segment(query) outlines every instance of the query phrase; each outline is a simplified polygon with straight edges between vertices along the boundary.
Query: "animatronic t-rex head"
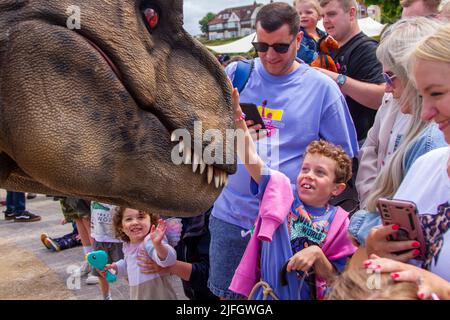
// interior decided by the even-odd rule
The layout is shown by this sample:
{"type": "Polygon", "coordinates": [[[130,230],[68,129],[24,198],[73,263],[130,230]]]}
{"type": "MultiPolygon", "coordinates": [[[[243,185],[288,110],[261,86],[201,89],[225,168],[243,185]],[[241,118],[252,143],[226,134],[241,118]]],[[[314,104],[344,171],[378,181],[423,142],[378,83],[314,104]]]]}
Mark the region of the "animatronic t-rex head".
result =
{"type": "Polygon", "coordinates": [[[201,140],[194,146],[194,122],[201,121],[203,131],[214,129],[225,138],[225,130],[234,128],[230,94],[226,77],[215,58],[183,30],[182,1],[178,0],[58,0],[1,0],[0,8],[0,187],[9,190],[28,191],[47,194],[66,195],[152,211],[165,215],[191,216],[200,214],[211,206],[221,189],[209,184],[207,176],[218,184],[224,184],[225,173],[232,174],[236,169],[235,160],[230,164],[214,164],[208,167],[190,164],[194,159],[198,163],[200,154],[208,149],[235,159],[233,143],[224,143],[217,137],[211,142],[201,140]],[[171,136],[177,128],[186,128],[192,137],[184,143],[186,164],[174,165],[171,155],[178,142],[171,142],[171,136]]]}

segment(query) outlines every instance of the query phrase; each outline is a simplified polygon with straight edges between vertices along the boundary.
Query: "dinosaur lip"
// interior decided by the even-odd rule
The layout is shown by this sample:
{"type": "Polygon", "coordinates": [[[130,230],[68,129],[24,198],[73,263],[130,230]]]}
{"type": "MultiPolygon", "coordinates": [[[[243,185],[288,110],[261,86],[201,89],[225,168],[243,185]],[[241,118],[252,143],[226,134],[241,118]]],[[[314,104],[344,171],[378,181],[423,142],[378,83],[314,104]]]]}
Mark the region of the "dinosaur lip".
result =
{"type": "Polygon", "coordinates": [[[122,82],[122,76],[119,70],[106,53],[97,45],[95,43],[85,36],[82,37],[103,57],[108,64],[111,69],[115,74],[120,81],[122,82]]]}

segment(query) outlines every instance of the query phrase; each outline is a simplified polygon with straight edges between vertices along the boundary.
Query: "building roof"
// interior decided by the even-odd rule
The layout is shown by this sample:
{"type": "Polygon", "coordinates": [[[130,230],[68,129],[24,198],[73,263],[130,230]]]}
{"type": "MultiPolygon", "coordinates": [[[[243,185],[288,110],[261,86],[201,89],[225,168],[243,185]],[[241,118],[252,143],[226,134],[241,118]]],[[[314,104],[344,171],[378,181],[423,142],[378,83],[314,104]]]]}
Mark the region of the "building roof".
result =
{"type": "Polygon", "coordinates": [[[263,5],[264,4],[260,4],[255,1],[252,5],[243,6],[224,9],[217,14],[214,19],[209,22],[208,25],[213,25],[227,22],[229,18],[225,19],[223,18],[227,13],[230,17],[232,13],[234,13],[238,16],[241,21],[250,20],[253,13],[256,8],[263,5]]]}

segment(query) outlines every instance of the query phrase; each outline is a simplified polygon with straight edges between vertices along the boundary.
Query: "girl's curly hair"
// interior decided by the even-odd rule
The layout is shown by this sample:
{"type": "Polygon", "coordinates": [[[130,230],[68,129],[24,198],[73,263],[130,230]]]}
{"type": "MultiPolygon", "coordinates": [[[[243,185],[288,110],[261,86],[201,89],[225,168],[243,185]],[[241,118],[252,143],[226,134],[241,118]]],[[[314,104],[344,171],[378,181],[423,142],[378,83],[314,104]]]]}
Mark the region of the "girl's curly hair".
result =
{"type": "MultiPolygon", "coordinates": [[[[125,210],[130,208],[122,207],[118,206],[117,208],[116,206],[113,216],[113,226],[116,237],[116,238],[121,240],[125,242],[130,242],[130,240],[128,236],[124,233],[122,223],[123,218],[125,210]]],[[[157,214],[152,213],[145,211],[139,210],[139,213],[141,213],[149,215],[151,223],[151,225],[157,225],[160,218],[161,217],[157,214]]]]}

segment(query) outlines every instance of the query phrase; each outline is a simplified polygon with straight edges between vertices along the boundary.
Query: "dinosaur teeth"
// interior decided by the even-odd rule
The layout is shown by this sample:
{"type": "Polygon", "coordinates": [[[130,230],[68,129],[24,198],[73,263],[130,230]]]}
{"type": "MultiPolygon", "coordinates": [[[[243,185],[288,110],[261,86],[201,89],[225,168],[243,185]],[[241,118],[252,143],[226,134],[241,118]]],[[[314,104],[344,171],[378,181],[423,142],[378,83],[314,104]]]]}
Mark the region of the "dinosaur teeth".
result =
{"type": "Polygon", "coordinates": [[[200,174],[201,176],[204,172],[206,168],[206,164],[203,160],[203,159],[200,158],[200,174]]]}
{"type": "Polygon", "coordinates": [[[208,184],[212,184],[211,183],[213,179],[213,175],[214,171],[212,166],[208,165],[207,172],[207,180],[208,184]]]}
{"type": "MultiPolygon", "coordinates": [[[[192,165],[192,172],[194,173],[198,172],[202,176],[206,169],[206,176],[208,184],[211,184],[214,180],[214,186],[218,189],[219,187],[226,186],[228,181],[228,175],[225,171],[215,168],[211,165],[207,165],[204,161],[201,155],[199,155],[186,146],[183,140],[180,140],[178,146],[178,150],[183,156],[182,163],[192,165]]],[[[172,142],[176,141],[176,135],[172,132],[171,138],[172,142]]]]}
{"type": "Polygon", "coordinates": [[[227,186],[228,180],[228,174],[226,173],[224,173],[224,186],[227,186]]]}
{"type": "Polygon", "coordinates": [[[220,178],[221,174],[220,170],[218,173],[216,169],[216,172],[214,174],[214,183],[216,188],[218,189],[220,184],[220,178]]]}
{"type": "Polygon", "coordinates": [[[200,157],[197,155],[198,154],[194,152],[193,156],[192,169],[194,174],[196,172],[198,167],[200,163],[200,157]]]}
{"type": "Polygon", "coordinates": [[[176,139],[176,135],[175,130],[173,133],[172,131],[171,138],[171,142],[174,142],[178,139],[176,139]]]}

